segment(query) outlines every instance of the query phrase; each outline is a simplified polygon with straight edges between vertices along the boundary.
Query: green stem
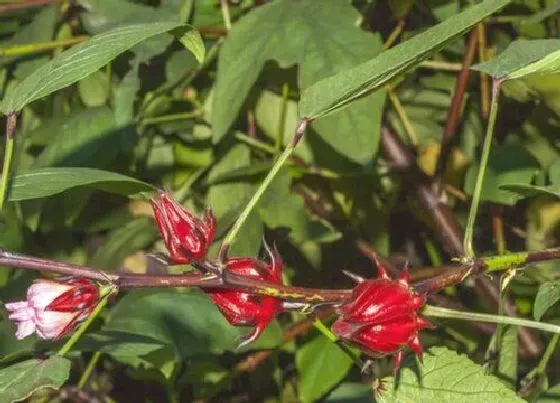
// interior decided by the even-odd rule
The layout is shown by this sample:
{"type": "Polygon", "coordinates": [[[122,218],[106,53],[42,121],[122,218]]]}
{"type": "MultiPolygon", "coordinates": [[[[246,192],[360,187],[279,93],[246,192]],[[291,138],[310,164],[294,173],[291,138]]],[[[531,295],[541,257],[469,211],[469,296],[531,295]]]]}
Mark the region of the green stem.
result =
{"type": "Polygon", "coordinates": [[[548,344],[546,349],[536,369],[537,373],[541,374],[545,373],[546,367],[560,340],[560,334],[558,333],[553,336],[548,344]]]}
{"type": "Polygon", "coordinates": [[[278,154],[282,148],[284,136],[286,115],[287,109],[289,90],[289,85],[286,83],[284,83],[282,89],[282,102],[279,119],[278,125],[275,146],[275,150],[278,154]]]}
{"type": "Polygon", "coordinates": [[[467,223],[465,231],[463,247],[464,247],[465,258],[470,259],[475,257],[473,246],[473,237],[474,227],[480,201],[485,170],[487,165],[491,147],[495,123],[497,115],[500,86],[502,81],[500,80],[493,80],[491,106],[486,135],[484,140],[483,147],[479,169],[477,176],[467,223]]]}
{"type": "Polygon", "coordinates": [[[103,286],[100,291],[101,296],[102,295],[101,299],[97,305],[88,317],[78,329],[73,333],[69,339],[61,348],[57,353],[59,356],[63,356],[69,352],[70,350],[76,343],[107,304],[109,297],[117,290],[111,285],[109,286],[103,286]]]}
{"type": "Polygon", "coordinates": [[[239,132],[235,133],[235,138],[240,141],[256,149],[264,152],[268,154],[272,155],[276,154],[276,149],[272,146],[257,139],[251,137],[239,132]]]}
{"type": "Polygon", "coordinates": [[[6,48],[0,49],[0,56],[5,57],[21,56],[43,52],[69,46],[75,44],[83,42],[89,39],[90,37],[86,35],[80,35],[72,38],[42,43],[32,43],[14,46],[6,48]]]}
{"type": "Polygon", "coordinates": [[[229,8],[228,0],[220,0],[221,10],[225,28],[229,31],[231,30],[231,19],[230,15],[229,8]]]}
{"type": "Polygon", "coordinates": [[[233,225],[223,241],[220,252],[220,256],[225,257],[227,251],[237,236],[242,226],[270,184],[286,161],[291,155],[304,133],[309,121],[305,119],[298,121],[298,122],[296,131],[292,139],[278,158],[265,178],[233,225]]]}
{"type": "Polygon", "coordinates": [[[360,353],[352,349],[347,345],[343,343],[340,343],[337,337],[328,327],[324,325],[320,319],[313,320],[314,327],[318,330],[332,342],[337,344],[357,365],[363,368],[365,364],[360,357],[360,353]]]}
{"type": "Polygon", "coordinates": [[[101,352],[100,351],[96,351],[93,355],[84,371],[81,376],[77,386],[79,390],[82,390],[87,382],[91,374],[91,373],[95,367],[101,356],[101,352]]]}
{"type": "Polygon", "coordinates": [[[142,119],[141,124],[145,125],[161,123],[190,119],[201,116],[199,111],[192,111],[194,112],[189,112],[174,114],[159,116],[148,118],[142,119]]]}
{"type": "Polygon", "coordinates": [[[13,157],[14,144],[15,140],[15,131],[17,120],[17,116],[15,112],[10,112],[7,117],[6,132],[6,145],[3,164],[2,175],[0,182],[0,211],[2,210],[5,202],[8,190],[8,186],[10,175],[11,165],[13,157]]]}
{"type": "Polygon", "coordinates": [[[422,315],[426,316],[457,319],[464,320],[490,323],[503,324],[533,328],[548,332],[556,333],[560,333],[560,325],[546,323],[523,319],[517,317],[503,316],[496,315],[458,311],[451,309],[433,306],[429,305],[425,305],[422,311],[422,315]]]}

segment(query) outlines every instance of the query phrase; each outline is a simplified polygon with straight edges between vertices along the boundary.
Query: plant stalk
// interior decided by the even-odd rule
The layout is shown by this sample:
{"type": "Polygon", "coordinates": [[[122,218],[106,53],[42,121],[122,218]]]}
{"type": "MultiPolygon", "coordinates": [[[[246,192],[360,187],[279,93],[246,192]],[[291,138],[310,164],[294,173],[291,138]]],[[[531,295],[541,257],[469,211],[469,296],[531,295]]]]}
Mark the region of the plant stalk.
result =
{"type": "Polygon", "coordinates": [[[556,333],[560,333],[560,325],[546,323],[523,319],[517,317],[503,316],[488,314],[459,311],[451,309],[433,306],[431,305],[425,305],[422,309],[422,315],[426,316],[446,318],[491,323],[512,325],[532,328],[548,332],[556,333]]]}
{"type": "Polygon", "coordinates": [[[6,130],[6,144],[3,163],[2,176],[0,180],[0,211],[2,211],[7,196],[9,180],[11,175],[11,168],[15,139],[15,132],[17,121],[17,116],[16,112],[10,112],[7,117],[6,130]]]}
{"type": "Polygon", "coordinates": [[[231,228],[222,242],[222,245],[220,251],[220,256],[224,259],[229,248],[237,236],[241,228],[256,205],[268,187],[288,158],[290,157],[300,140],[303,136],[307,126],[310,121],[306,119],[301,119],[297,125],[296,131],[290,142],[278,158],[265,178],[231,228]]]}
{"type": "Polygon", "coordinates": [[[498,102],[501,83],[501,80],[494,80],[492,87],[492,94],[490,112],[486,135],[484,140],[480,164],[473,193],[472,201],[464,237],[464,250],[466,259],[473,259],[475,256],[473,245],[473,237],[474,227],[479,206],[485,172],[489,157],[492,141],[494,128],[496,120],[498,107],[498,102]]]}

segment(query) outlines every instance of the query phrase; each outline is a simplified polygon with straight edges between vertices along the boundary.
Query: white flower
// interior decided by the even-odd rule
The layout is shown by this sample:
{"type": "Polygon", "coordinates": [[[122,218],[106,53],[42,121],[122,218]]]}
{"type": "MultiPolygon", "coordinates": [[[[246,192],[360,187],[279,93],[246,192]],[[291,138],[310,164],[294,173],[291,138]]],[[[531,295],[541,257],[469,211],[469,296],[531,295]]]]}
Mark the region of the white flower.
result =
{"type": "Polygon", "coordinates": [[[71,279],[66,281],[42,280],[36,280],[29,288],[27,292],[27,300],[9,303],[5,304],[10,320],[14,321],[17,327],[16,338],[20,340],[36,332],[42,339],[57,339],[63,336],[73,329],[77,324],[88,316],[97,303],[99,295],[98,288],[92,281],[84,279],[71,279]]]}

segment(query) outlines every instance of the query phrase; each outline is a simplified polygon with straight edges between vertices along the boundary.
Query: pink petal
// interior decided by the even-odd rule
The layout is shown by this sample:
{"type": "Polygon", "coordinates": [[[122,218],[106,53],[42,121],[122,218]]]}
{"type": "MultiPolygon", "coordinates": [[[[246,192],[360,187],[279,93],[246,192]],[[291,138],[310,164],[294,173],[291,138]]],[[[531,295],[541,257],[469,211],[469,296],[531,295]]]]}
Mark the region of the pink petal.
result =
{"type": "Polygon", "coordinates": [[[9,319],[13,321],[26,321],[30,320],[33,321],[35,316],[34,312],[36,311],[28,305],[27,301],[22,301],[20,302],[9,303],[5,305],[9,313],[9,319]]]}
{"type": "Polygon", "coordinates": [[[57,297],[72,288],[73,286],[47,280],[38,280],[29,287],[27,294],[27,300],[32,307],[36,309],[43,309],[47,306],[57,297]]]}
{"type": "Polygon", "coordinates": [[[35,322],[36,326],[36,331],[39,336],[44,339],[53,339],[57,337],[74,318],[76,314],[74,313],[64,313],[56,312],[36,311],[36,318],[35,322]]]}
{"type": "Polygon", "coordinates": [[[28,321],[17,322],[16,327],[17,325],[17,329],[15,335],[18,340],[21,340],[35,332],[35,324],[32,320],[28,320],[28,321]]]}

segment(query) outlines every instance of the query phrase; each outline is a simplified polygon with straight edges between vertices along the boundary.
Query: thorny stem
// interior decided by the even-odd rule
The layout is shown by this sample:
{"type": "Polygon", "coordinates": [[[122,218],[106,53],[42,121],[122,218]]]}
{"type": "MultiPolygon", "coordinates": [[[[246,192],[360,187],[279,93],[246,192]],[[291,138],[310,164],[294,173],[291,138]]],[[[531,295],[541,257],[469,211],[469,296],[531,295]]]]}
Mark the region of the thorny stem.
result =
{"type": "Polygon", "coordinates": [[[2,176],[0,180],[0,211],[2,211],[6,198],[8,190],[8,185],[10,177],[10,172],[13,154],[15,139],[15,132],[17,121],[17,113],[12,111],[7,115],[6,132],[6,146],[4,156],[2,172],[2,176]]]}
{"type": "Polygon", "coordinates": [[[458,311],[451,309],[433,306],[429,305],[425,305],[422,309],[422,315],[430,317],[450,318],[464,320],[511,325],[516,326],[528,327],[538,329],[544,331],[556,333],[560,333],[560,325],[553,324],[534,321],[508,316],[501,316],[497,315],[458,311]]]}
{"type": "Polygon", "coordinates": [[[465,258],[470,259],[475,256],[473,245],[473,237],[474,227],[481,196],[485,170],[488,162],[493,135],[494,127],[497,115],[498,105],[498,101],[501,83],[501,80],[494,80],[492,87],[492,95],[490,113],[487,129],[484,141],[479,169],[477,176],[467,223],[464,238],[464,246],[465,258]]]}
{"type": "Polygon", "coordinates": [[[220,251],[220,255],[223,259],[225,257],[229,248],[237,236],[242,226],[268,187],[288,158],[290,157],[300,140],[303,136],[307,126],[310,121],[304,118],[298,121],[296,132],[289,143],[280,155],[265,178],[231,228],[222,242],[222,245],[220,251]]]}

